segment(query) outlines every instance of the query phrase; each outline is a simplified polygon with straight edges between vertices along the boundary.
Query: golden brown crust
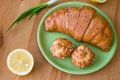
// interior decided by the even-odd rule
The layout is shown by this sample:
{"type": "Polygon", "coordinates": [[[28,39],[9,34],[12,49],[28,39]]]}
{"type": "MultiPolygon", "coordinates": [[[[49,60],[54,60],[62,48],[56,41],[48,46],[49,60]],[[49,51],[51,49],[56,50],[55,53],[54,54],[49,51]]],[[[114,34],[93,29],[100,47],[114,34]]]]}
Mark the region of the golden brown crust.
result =
{"type": "Polygon", "coordinates": [[[53,14],[55,23],[56,23],[57,27],[59,32],[64,32],[65,34],[66,28],[66,24],[65,13],[64,9],[58,9],[60,10],[56,10],[53,14]]]}
{"type": "Polygon", "coordinates": [[[47,17],[45,21],[45,27],[47,31],[57,31],[57,27],[55,21],[54,22],[54,17],[55,16],[51,15],[47,17]]]}
{"type": "Polygon", "coordinates": [[[62,9],[58,9],[60,10],[56,10],[53,14],[55,23],[56,23],[57,29],[58,32],[62,32],[61,27],[61,23],[62,23],[60,19],[60,17],[63,13],[64,10],[62,9]]]}
{"type": "Polygon", "coordinates": [[[76,66],[82,68],[89,66],[92,62],[94,60],[94,56],[95,56],[91,50],[90,48],[89,48],[85,45],[80,45],[82,46],[78,46],[76,50],[74,50],[74,52],[72,54],[72,63],[76,66]]]}
{"type": "Polygon", "coordinates": [[[81,8],[73,7],[68,7],[70,8],[65,8],[65,12],[66,24],[66,33],[72,36],[73,36],[74,29],[76,28],[79,16],[81,8]]]}
{"type": "Polygon", "coordinates": [[[95,10],[94,9],[90,7],[84,6],[81,11],[80,14],[80,15],[77,26],[74,32],[74,36],[73,36],[76,40],[81,41],[82,39],[82,37],[88,27],[91,20],[95,12],[95,10]]]}
{"type": "Polygon", "coordinates": [[[98,47],[106,51],[108,51],[110,46],[110,44],[112,41],[113,35],[112,34],[112,30],[109,24],[108,23],[105,29],[103,34],[102,39],[97,45],[98,47]]]}
{"type": "Polygon", "coordinates": [[[102,31],[103,31],[107,24],[107,22],[104,18],[100,16],[96,13],[91,21],[90,25],[89,26],[84,35],[83,40],[83,41],[88,42],[90,42],[93,38],[94,40],[94,37],[100,33],[102,31]]]}
{"type": "Polygon", "coordinates": [[[65,57],[70,56],[73,50],[73,48],[72,43],[67,39],[63,38],[60,38],[56,39],[53,43],[50,48],[51,53],[52,51],[53,56],[54,56],[61,59],[62,58],[63,59],[65,57]]]}
{"type": "Polygon", "coordinates": [[[97,35],[96,34],[95,38],[90,41],[91,44],[95,45],[99,43],[100,42],[101,42],[103,36],[104,30],[102,31],[97,35]]]}
{"type": "Polygon", "coordinates": [[[110,45],[112,41],[112,37],[113,38],[111,26],[108,24],[107,26],[107,21],[101,16],[98,14],[97,13],[93,8],[86,6],[85,6],[81,8],[75,7],[77,8],[73,7],[65,8],[57,10],[52,14],[45,20],[45,27],[47,31],[56,31],[68,34],[75,38],[75,40],[80,41],[82,41],[90,43],[106,51],[109,50],[110,45]],[[106,26],[108,27],[107,31],[105,31],[106,26]],[[79,12],[79,18],[77,18],[78,14],[79,12]]]}

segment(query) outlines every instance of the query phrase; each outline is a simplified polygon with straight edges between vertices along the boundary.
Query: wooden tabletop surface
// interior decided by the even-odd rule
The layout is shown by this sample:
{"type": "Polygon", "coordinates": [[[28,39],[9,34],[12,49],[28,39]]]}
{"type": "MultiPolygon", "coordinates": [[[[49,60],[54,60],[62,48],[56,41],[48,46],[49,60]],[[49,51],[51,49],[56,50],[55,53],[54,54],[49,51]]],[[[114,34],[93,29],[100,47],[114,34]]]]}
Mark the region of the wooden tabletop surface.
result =
{"type": "Polygon", "coordinates": [[[59,2],[54,5],[56,5],[64,2],[71,1],[79,1],[89,3],[95,6],[96,6],[105,12],[110,18],[113,22],[117,31],[118,35],[118,46],[115,55],[112,59],[110,63],[102,69],[101,70],[91,74],[85,75],[73,75],[66,73],[63,72],[55,68],[47,62],[43,56],[42,55],[38,47],[37,40],[37,30],[39,22],[44,14],[52,7],[50,7],[41,11],[38,15],[33,17],[29,22],[27,17],[23,20],[13,28],[10,32],[6,32],[6,31],[8,27],[22,12],[31,7],[40,3],[42,3],[47,1],[49,0],[0,0],[0,34],[3,34],[3,38],[0,37],[0,39],[3,39],[3,42],[0,42],[0,80],[120,80],[120,44],[119,40],[120,36],[120,0],[108,0],[108,2],[104,4],[96,4],[89,1],[91,0],[59,0],[59,2]],[[16,48],[22,48],[26,49],[31,52],[34,58],[35,62],[34,68],[33,69],[31,73],[27,75],[22,77],[15,75],[9,71],[6,64],[6,60],[9,53],[16,48]]]}

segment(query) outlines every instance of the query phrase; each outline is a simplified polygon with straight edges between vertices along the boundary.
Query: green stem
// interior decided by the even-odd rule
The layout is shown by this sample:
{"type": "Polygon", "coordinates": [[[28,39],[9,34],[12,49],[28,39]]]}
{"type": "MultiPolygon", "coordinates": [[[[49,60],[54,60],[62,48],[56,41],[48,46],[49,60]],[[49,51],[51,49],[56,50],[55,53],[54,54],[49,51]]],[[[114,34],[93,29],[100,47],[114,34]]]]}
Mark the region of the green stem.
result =
{"type": "Polygon", "coordinates": [[[44,4],[40,4],[29,9],[24,12],[11,24],[7,30],[7,33],[14,25],[14,24],[18,23],[24,18],[30,15],[29,19],[31,19],[34,14],[39,12],[43,9],[47,7],[49,5],[46,3],[42,3],[44,4]]]}

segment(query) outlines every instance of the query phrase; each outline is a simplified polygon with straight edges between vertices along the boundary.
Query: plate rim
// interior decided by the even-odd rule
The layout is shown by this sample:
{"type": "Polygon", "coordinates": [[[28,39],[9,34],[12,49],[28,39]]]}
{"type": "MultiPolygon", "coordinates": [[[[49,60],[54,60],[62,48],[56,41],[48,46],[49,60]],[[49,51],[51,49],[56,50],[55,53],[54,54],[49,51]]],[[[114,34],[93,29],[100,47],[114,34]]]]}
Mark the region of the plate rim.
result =
{"type": "Polygon", "coordinates": [[[114,55],[116,51],[117,47],[118,40],[117,36],[117,32],[115,27],[113,23],[109,17],[108,18],[107,14],[105,14],[102,10],[97,7],[95,7],[95,6],[88,3],[83,2],[79,2],[76,1],[72,2],[66,2],[59,4],[48,10],[45,14],[45,16],[44,14],[40,21],[38,26],[37,35],[37,40],[38,46],[41,52],[41,53],[44,57],[51,65],[60,70],[67,73],[72,74],[88,74],[93,73],[97,71],[102,69],[103,68],[110,62],[114,55]],[[52,12],[55,8],[66,4],[81,4],[92,7],[93,8],[96,10],[99,10],[103,15],[104,13],[105,17],[104,15],[105,19],[110,20],[107,22],[110,22],[108,23],[114,27],[114,29],[112,29],[114,34],[116,35],[114,35],[116,39],[115,40],[116,44],[115,45],[115,50],[112,52],[114,52],[106,63],[98,68],[88,72],[80,73],[75,73],[77,72],[67,70],[62,67],[59,66],[53,62],[49,59],[48,58],[46,55],[46,53],[45,55],[41,45],[40,38],[40,32],[41,26],[40,25],[44,24],[42,23],[46,17],[44,17],[48,15],[47,14],[48,12],[52,12]]]}

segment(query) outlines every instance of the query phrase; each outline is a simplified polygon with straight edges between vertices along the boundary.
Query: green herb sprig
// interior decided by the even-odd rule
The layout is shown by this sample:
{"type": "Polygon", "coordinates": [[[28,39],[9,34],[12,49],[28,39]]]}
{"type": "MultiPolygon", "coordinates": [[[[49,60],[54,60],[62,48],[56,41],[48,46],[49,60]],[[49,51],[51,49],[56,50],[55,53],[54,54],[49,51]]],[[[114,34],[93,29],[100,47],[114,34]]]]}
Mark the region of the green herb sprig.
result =
{"type": "Polygon", "coordinates": [[[28,16],[29,16],[29,21],[31,19],[34,14],[38,14],[41,10],[51,5],[57,1],[59,0],[50,0],[49,2],[40,4],[29,9],[22,13],[12,24],[8,27],[7,32],[14,26],[14,24],[18,23],[17,24],[24,18],[28,16]]]}

